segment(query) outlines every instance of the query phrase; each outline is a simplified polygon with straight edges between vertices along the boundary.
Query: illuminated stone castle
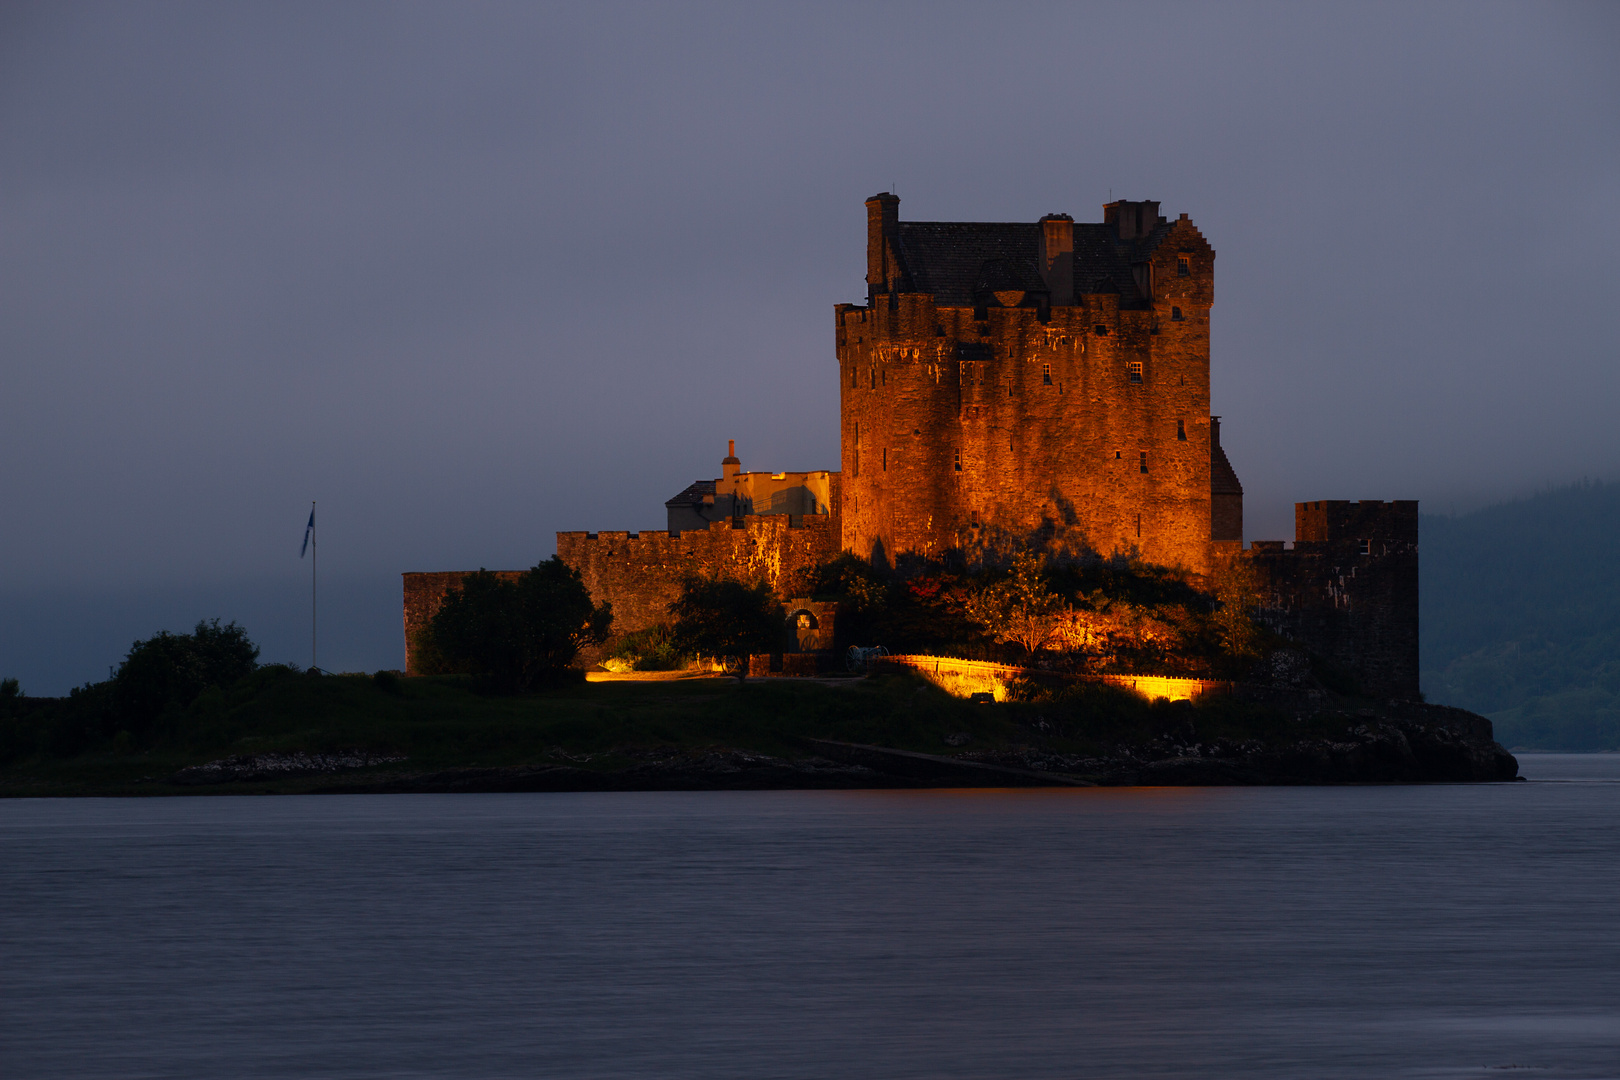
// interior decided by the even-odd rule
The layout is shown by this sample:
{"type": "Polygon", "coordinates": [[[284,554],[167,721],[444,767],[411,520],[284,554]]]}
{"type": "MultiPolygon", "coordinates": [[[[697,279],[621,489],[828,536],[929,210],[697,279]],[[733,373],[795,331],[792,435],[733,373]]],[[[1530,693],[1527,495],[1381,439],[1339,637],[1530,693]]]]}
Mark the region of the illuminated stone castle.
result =
{"type": "Polygon", "coordinates": [[[1050,215],[1035,223],[901,222],[897,197],[885,193],[868,200],[867,303],[835,309],[842,403],[843,547],[875,558],[969,548],[988,533],[1033,536],[1104,554],[1131,553],[1151,562],[1205,572],[1213,543],[1242,542],[1242,489],[1219,444],[1218,419],[1210,417],[1210,328],[1215,252],[1186,215],[1167,223],[1155,202],[1110,202],[1101,224],[1077,223],[1067,215],[1050,215]]]}
{"type": "MultiPolygon", "coordinates": [[[[1225,559],[1248,559],[1271,585],[1263,614],[1274,627],[1340,664],[1373,692],[1404,698],[1417,694],[1417,512],[1415,503],[1298,503],[1295,545],[1261,541],[1243,552],[1243,489],[1220,444],[1219,418],[1210,415],[1210,330],[1215,252],[1185,214],[1169,222],[1152,201],[1112,201],[1097,224],[1054,213],[1034,223],[902,222],[897,197],[884,193],[867,200],[867,302],[835,307],[835,340],[841,389],[839,472],[743,472],[732,444],[717,479],[696,481],[666,503],[666,529],[655,532],[559,532],[556,552],[579,571],[597,602],[611,601],[620,633],[660,622],[691,573],[769,581],[801,628],[826,610],[803,599],[809,570],[845,550],[887,565],[910,557],[939,558],[1001,542],[1136,558],[1205,575],[1225,559]]],[[[427,619],[461,572],[404,575],[408,671],[411,630],[427,619]]]]}

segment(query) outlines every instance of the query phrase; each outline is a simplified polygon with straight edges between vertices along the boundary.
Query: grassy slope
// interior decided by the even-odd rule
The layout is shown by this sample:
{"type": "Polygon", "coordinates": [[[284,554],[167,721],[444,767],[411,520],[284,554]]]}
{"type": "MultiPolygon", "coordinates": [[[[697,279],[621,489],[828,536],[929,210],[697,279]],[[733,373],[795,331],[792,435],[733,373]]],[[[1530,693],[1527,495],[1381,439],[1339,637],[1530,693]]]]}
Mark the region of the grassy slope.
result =
{"type": "MultiPolygon", "coordinates": [[[[1297,736],[1307,733],[1290,718],[1255,706],[1220,701],[1203,708],[1148,702],[1106,687],[1083,687],[1061,701],[1034,704],[977,705],[951,698],[930,685],[906,676],[886,676],[839,687],[794,680],[635,682],[598,683],[515,698],[485,697],[457,679],[407,679],[392,693],[366,676],[309,677],[261,672],[225,694],[208,695],[183,714],[168,717],[165,731],[144,751],[119,754],[109,739],[67,760],[34,753],[0,770],[0,795],[219,792],[219,788],[175,789],[159,782],[182,767],[239,754],[300,750],[319,752],[360,749],[405,754],[409,762],[379,769],[417,773],[453,768],[565,763],[612,770],[635,762],[635,751],[655,747],[735,747],[785,757],[804,756],[795,736],[830,738],[940,754],[953,752],[943,736],[964,731],[972,736],[968,751],[1039,744],[1059,753],[1087,753],[1194,724],[1201,739],[1297,736]]],[[[329,778],[303,778],[253,785],[252,790],[307,791],[335,782],[329,778]]]]}
{"type": "Polygon", "coordinates": [[[1587,484],[1561,489],[1454,518],[1425,517],[1422,522],[1422,683],[1429,700],[1466,708],[1491,716],[1503,745],[1552,750],[1587,751],[1620,749],[1620,485],[1587,484]]]}

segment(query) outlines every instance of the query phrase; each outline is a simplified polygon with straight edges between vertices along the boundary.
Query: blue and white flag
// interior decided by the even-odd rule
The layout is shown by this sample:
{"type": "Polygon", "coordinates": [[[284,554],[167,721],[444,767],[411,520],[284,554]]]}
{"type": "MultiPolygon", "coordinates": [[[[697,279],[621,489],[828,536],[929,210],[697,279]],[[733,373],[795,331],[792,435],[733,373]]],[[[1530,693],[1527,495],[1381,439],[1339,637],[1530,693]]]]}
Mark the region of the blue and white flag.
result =
{"type": "Polygon", "coordinates": [[[302,559],[307,551],[310,541],[312,532],[315,526],[315,517],[314,508],[312,507],[302,545],[300,552],[300,558],[302,559]]]}

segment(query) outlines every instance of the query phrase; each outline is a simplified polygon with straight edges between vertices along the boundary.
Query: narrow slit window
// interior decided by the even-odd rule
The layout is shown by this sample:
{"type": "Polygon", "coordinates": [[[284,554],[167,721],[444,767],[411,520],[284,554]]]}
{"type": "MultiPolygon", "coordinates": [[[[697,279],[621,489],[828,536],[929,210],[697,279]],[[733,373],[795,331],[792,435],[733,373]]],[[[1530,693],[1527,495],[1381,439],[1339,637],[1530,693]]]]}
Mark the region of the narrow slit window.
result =
{"type": "Polygon", "coordinates": [[[1137,361],[1132,361],[1128,365],[1129,382],[1138,384],[1143,382],[1144,367],[1143,362],[1137,361]]]}
{"type": "Polygon", "coordinates": [[[872,368],[870,371],[870,389],[876,389],[877,385],[877,376],[876,369],[872,368]]]}
{"type": "Polygon", "coordinates": [[[954,454],[954,471],[959,472],[963,472],[962,456],[962,452],[958,449],[954,454]]]}
{"type": "Polygon", "coordinates": [[[1043,385],[1052,386],[1053,382],[1050,364],[1043,364],[1043,385]]]}
{"type": "Polygon", "coordinates": [[[858,388],[858,369],[852,367],[851,372],[851,388],[858,388]]]}
{"type": "Polygon", "coordinates": [[[860,434],[860,425],[858,421],[854,423],[854,433],[852,457],[852,475],[858,478],[859,474],[860,450],[859,444],[860,434]]]}
{"type": "Polygon", "coordinates": [[[974,527],[978,527],[980,524],[980,517],[978,509],[971,512],[971,522],[974,527]]]}
{"type": "Polygon", "coordinates": [[[1177,419],[1177,440],[1186,442],[1187,438],[1184,419],[1177,419]]]}
{"type": "Polygon", "coordinates": [[[1171,310],[1171,321],[1183,321],[1184,317],[1181,309],[1177,306],[1173,306],[1171,310]]]}
{"type": "Polygon", "coordinates": [[[887,471],[887,448],[883,448],[882,453],[881,469],[885,472],[887,471]]]}
{"type": "Polygon", "coordinates": [[[1179,256],[1177,266],[1177,277],[1186,277],[1190,276],[1190,256],[1179,256]]]}
{"type": "Polygon", "coordinates": [[[1139,452],[1139,472],[1143,474],[1148,473],[1148,455],[1146,451],[1139,452]]]}

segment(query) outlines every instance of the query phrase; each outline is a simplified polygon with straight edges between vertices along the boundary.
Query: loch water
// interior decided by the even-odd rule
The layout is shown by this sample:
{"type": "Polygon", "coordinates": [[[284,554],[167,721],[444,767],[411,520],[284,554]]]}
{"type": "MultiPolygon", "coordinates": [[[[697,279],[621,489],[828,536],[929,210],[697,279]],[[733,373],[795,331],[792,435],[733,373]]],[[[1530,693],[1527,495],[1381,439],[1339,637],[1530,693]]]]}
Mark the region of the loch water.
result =
{"type": "Polygon", "coordinates": [[[1527,783],[1470,786],[887,792],[756,792],[27,800],[0,802],[0,1077],[59,1077],[1287,1077],[1620,1076],[1620,756],[1522,756],[1527,783]]]}

